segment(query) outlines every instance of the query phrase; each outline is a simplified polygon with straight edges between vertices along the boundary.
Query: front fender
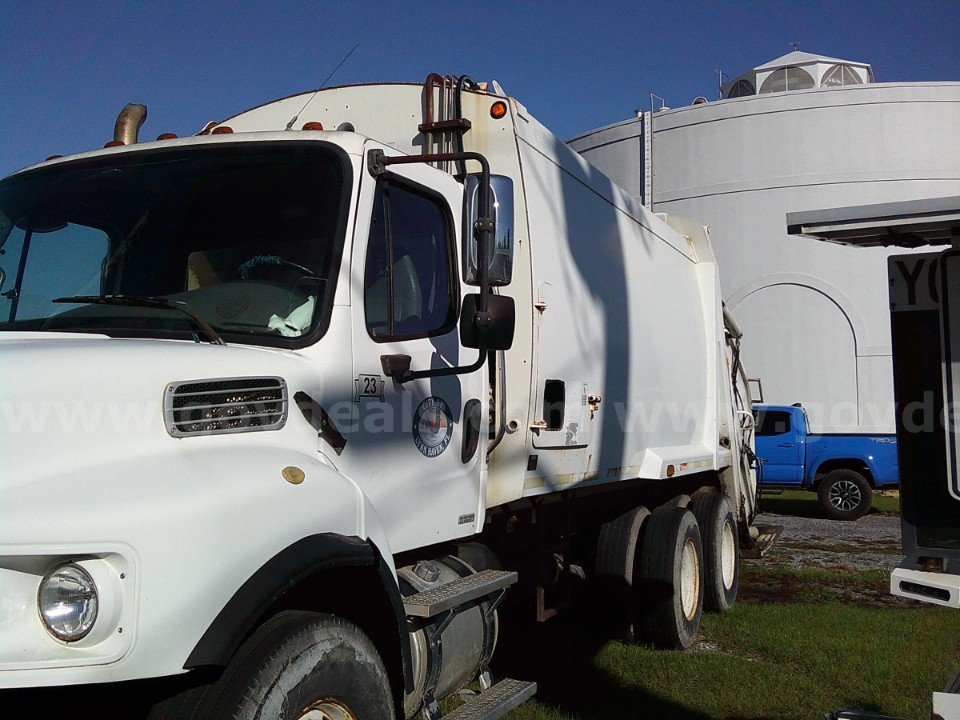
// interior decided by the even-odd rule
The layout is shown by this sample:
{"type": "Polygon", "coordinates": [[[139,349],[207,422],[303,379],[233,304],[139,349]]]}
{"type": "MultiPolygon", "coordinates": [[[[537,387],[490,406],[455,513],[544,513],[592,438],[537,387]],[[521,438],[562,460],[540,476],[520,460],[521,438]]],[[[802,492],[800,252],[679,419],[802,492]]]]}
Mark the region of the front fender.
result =
{"type": "Polygon", "coordinates": [[[99,463],[44,477],[18,476],[17,483],[5,490],[0,515],[0,572],[11,558],[29,558],[36,573],[15,583],[0,582],[0,625],[10,630],[25,628],[22,644],[18,633],[5,631],[5,642],[0,650],[0,687],[103,682],[181,673],[190,655],[237,591],[275,556],[304,539],[323,534],[364,538],[364,499],[355,484],[322,461],[319,455],[283,445],[278,432],[275,447],[268,433],[257,436],[241,435],[170,440],[172,450],[134,457],[113,457],[105,450],[99,463]],[[51,566],[80,557],[94,558],[108,554],[124,556],[123,601],[125,605],[122,655],[98,653],[98,647],[63,645],[44,632],[35,611],[36,591],[43,574],[51,566]],[[303,470],[303,481],[293,485],[282,472],[289,466],[303,470]]]}
{"type": "Polygon", "coordinates": [[[327,533],[303,538],[274,556],[255,572],[232,596],[199,641],[184,664],[185,669],[208,665],[226,665],[242,641],[268,608],[272,605],[288,590],[304,579],[317,572],[340,567],[373,566],[377,561],[377,553],[373,547],[359,538],[327,533]]]}

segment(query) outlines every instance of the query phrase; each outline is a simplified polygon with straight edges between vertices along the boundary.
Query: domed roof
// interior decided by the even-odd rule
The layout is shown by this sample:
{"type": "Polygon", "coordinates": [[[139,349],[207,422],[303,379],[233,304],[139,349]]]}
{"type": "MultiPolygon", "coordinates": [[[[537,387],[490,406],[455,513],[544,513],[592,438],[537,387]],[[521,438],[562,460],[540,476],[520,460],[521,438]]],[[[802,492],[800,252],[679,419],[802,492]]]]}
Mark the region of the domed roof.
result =
{"type": "Polygon", "coordinates": [[[768,70],[788,66],[793,66],[820,62],[834,64],[850,64],[864,66],[866,64],[857,62],[839,59],[795,50],[762,65],[755,67],[754,71],[768,70]]]}
{"type": "Polygon", "coordinates": [[[866,84],[874,82],[872,67],[865,63],[795,50],[756,67],[722,86],[723,97],[727,99],[763,94],[819,88],[866,84]]]}

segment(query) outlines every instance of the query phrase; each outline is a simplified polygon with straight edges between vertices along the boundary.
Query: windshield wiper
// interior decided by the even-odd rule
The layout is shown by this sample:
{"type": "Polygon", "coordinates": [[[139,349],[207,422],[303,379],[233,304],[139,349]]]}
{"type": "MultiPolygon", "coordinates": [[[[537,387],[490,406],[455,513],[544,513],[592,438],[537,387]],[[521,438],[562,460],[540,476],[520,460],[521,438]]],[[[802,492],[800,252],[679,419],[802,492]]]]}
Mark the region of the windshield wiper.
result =
{"type": "Polygon", "coordinates": [[[53,299],[53,303],[76,303],[144,307],[173,310],[181,313],[190,318],[192,322],[213,344],[222,345],[226,344],[217,332],[192,308],[184,302],[167,300],[163,298],[126,295],[83,295],[62,297],[53,299]]]}

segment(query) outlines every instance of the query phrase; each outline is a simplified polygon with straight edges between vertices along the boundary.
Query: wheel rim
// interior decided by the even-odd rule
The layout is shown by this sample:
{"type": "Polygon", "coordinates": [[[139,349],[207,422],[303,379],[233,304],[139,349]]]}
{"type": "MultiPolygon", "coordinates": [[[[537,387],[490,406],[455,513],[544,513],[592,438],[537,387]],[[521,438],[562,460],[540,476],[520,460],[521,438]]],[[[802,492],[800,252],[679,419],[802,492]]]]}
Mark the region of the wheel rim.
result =
{"type": "Polygon", "coordinates": [[[847,512],[859,506],[862,501],[862,493],[856,483],[848,480],[839,480],[830,487],[828,495],[829,501],[832,506],[841,511],[847,512]]]}
{"type": "Polygon", "coordinates": [[[348,707],[338,700],[332,699],[326,699],[312,703],[301,711],[295,720],[357,720],[356,716],[348,707]]]}
{"type": "Polygon", "coordinates": [[[696,613],[698,604],[700,579],[700,563],[695,544],[691,539],[686,539],[683,545],[681,555],[681,571],[680,576],[681,602],[683,613],[688,620],[692,620],[696,613]]]}
{"type": "Polygon", "coordinates": [[[732,522],[726,521],[723,526],[721,538],[721,551],[720,556],[721,575],[724,588],[728,591],[732,586],[734,581],[736,570],[736,540],[732,522]]]}

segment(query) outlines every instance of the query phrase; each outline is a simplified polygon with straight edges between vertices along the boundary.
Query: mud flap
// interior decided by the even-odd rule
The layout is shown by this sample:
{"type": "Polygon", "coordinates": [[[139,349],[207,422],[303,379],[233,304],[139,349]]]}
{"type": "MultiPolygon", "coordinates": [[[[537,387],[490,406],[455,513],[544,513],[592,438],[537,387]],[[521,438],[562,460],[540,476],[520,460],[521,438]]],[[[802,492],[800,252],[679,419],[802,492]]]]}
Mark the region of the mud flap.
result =
{"type": "Polygon", "coordinates": [[[767,553],[781,534],[783,530],[783,526],[775,525],[761,525],[748,527],[749,532],[748,539],[741,537],[741,549],[742,557],[753,559],[760,559],[767,553]]]}

